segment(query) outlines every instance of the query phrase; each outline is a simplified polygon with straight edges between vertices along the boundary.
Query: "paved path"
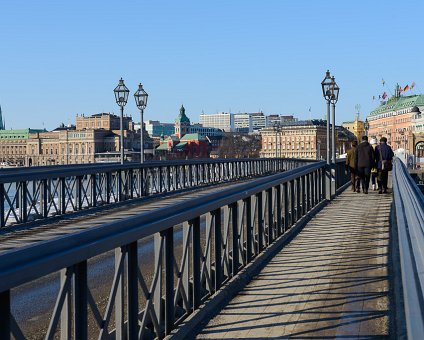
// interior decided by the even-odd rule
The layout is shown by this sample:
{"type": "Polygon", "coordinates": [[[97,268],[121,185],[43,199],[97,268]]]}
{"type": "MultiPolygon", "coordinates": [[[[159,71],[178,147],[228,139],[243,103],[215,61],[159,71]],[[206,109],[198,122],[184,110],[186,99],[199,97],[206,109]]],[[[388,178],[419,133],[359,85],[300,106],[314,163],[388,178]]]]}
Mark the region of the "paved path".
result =
{"type": "Polygon", "coordinates": [[[388,268],[389,222],[391,195],[378,195],[375,191],[367,195],[354,193],[348,189],[313,218],[299,235],[274,258],[215,318],[211,320],[197,337],[199,339],[259,339],[264,338],[287,339],[330,339],[334,338],[351,339],[386,338],[389,333],[389,297],[388,268]]]}

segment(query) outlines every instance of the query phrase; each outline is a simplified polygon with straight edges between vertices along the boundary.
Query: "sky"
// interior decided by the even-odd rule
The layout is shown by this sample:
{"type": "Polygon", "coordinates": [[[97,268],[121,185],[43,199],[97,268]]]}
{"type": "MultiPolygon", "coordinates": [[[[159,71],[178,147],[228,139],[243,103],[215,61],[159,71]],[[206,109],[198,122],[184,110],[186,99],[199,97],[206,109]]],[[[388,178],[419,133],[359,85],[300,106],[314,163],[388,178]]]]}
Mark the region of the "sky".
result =
{"type": "Polygon", "coordinates": [[[148,1],[113,1],[103,0],[43,1],[14,0],[0,2],[0,103],[7,128],[39,128],[54,129],[62,123],[75,123],[75,114],[89,115],[102,112],[120,113],[114,99],[113,90],[122,76],[131,92],[125,112],[139,122],[139,115],[133,96],[140,81],[150,96],[144,119],[173,122],[183,103],[192,122],[198,122],[200,113],[233,112],[263,112],[267,114],[292,114],[301,119],[323,118],[326,108],[320,84],[328,68],[335,77],[341,91],[336,111],[337,123],[355,118],[355,106],[359,103],[362,119],[380,103],[371,98],[385,92],[393,94],[395,85],[418,84],[410,94],[417,94],[424,90],[422,27],[419,21],[424,9],[424,1],[359,0],[351,1],[282,0],[148,1]]]}

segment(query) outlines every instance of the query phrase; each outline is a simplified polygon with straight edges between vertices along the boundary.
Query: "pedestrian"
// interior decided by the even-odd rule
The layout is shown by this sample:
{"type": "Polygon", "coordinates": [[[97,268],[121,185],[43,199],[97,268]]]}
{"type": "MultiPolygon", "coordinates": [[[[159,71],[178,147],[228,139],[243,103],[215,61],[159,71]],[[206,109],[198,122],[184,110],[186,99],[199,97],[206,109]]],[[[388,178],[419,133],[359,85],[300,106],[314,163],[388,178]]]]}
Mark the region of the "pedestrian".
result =
{"type": "Polygon", "coordinates": [[[378,174],[377,172],[377,178],[379,189],[378,194],[387,193],[388,185],[388,172],[392,170],[392,162],[394,154],[391,147],[387,143],[387,138],[383,136],[380,140],[380,144],[376,147],[375,152],[375,162],[377,165],[378,174]]]}
{"type": "MultiPolygon", "coordinates": [[[[375,159],[373,147],[368,143],[368,137],[363,135],[361,143],[357,146],[355,156],[356,163],[355,161],[357,171],[361,181],[362,188],[363,194],[368,194],[369,184],[371,173],[371,168],[373,167],[375,159]]],[[[357,192],[361,192],[358,189],[357,192]]]]}
{"type": "MultiPolygon", "coordinates": [[[[372,166],[371,173],[371,182],[373,191],[376,191],[377,189],[377,179],[378,171],[376,167],[376,165],[375,163],[373,168],[372,166]]],[[[377,145],[377,139],[375,138],[371,138],[370,143],[370,144],[373,148],[374,152],[375,155],[375,149],[377,145]]]]}
{"type": "Polygon", "coordinates": [[[356,168],[355,160],[355,156],[356,150],[358,143],[355,139],[350,146],[352,146],[350,150],[348,150],[346,159],[346,163],[345,165],[346,171],[350,170],[351,179],[351,183],[352,185],[351,190],[354,192],[358,190],[359,193],[360,187],[359,176],[358,176],[356,168]]]}

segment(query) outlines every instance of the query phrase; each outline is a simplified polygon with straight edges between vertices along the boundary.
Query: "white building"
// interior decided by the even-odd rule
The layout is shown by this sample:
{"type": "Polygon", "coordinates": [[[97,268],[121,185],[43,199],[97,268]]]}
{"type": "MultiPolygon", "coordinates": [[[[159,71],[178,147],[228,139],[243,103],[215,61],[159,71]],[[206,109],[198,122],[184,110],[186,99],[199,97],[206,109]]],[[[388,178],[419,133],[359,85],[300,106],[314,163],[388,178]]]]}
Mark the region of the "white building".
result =
{"type": "Polygon", "coordinates": [[[252,116],[250,113],[236,113],[238,114],[234,114],[234,128],[236,132],[240,132],[249,133],[253,131],[252,116]]]}
{"type": "Polygon", "coordinates": [[[210,114],[206,114],[202,113],[200,116],[200,120],[199,121],[202,126],[207,127],[211,127],[215,128],[220,129],[226,132],[230,132],[234,131],[234,117],[231,113],[227,113],[223,112],[222,113],[210,114]]]}
{"type": "Polygon", "coordinates": [[[267,127],[267,121],[266,116],[261,112],[257,112],[259,113],[253,113],[251,114],[252,118],[252,127],[253,131],[258,131],[266,127],[267,127]]]}

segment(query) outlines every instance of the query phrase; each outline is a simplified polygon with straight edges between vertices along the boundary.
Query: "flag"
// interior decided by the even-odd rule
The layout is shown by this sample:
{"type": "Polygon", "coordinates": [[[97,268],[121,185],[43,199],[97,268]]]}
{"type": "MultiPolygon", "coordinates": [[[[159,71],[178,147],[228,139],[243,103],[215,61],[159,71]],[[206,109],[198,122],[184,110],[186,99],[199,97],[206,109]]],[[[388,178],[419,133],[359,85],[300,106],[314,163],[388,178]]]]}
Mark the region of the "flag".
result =
{"type": "Polygon", "coordinates": [[[405,92],[409,90],[409,88],[410,90],[409,85],[406,85],[404,89],[402,90],[405,92]]]}
{"type": "Polygon", "coordinates": [[[384,87],[385,84],[385,80],[383,79],[382,78],[381,82],[384,87]]]}
{"type": "Polygon", "coordinates": [[[411,87],[412,90],[415,86],[416,85],[415,82],[412,82],[411,87]]]}
{"type": "Polygon", "coordinates": [[[382,98],[383,100],[387,98],[387,94],[385,91],[382,96],[382,98]]]}

